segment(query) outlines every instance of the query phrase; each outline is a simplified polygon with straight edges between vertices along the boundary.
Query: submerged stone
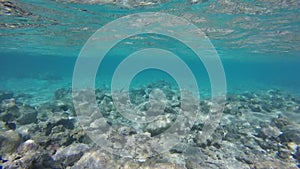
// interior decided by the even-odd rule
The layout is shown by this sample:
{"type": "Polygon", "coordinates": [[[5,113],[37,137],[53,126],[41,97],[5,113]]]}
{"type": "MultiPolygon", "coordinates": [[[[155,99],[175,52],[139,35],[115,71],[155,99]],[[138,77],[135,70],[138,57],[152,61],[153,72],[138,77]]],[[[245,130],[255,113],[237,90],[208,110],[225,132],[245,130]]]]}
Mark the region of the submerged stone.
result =
{"type": "Polygon", "coordinates": [[[20,125],[16,128],[16,132],[18,132],[21,136],[24,139],[22,140],[27,140],[31,138],[33,134],[34,136],[35,132],[40,130],[40,129],[37,124],[32,123],[30,124],[24,125],[20,125]]]}
{"type": "Polygon", "coordinates": [[[12,108],[16,106],[16,102],[14,98],[10,98],[12,99],[6,99],[2,100],[2,103],[1,108],[4,109],[8,109],[12,108]]]}
{"type": "Polygon", "coordinates": [[[12,107],[8,109],[4,109],[6,110],[4,111],[0,114],[0,119],[4,122],[8,122],[16,120],[21,114],[18,107],[16,106],[12,107]]]}
{"type": "Polygon", "coordinates": [[[286,143],[291,142],[295,142],[296,144],[300,144],[300,132],[299,128],[294,127],[296,128],[291,127],[293,128],[288,128],[284,129],[282,134],[280,136],[280,138],[279,136],[281,142],[286,143]]]}
{"type": "Polygon", "coordinates": [[[0,102],[1,102],[6,99],[9,99],[13,98],[14,95],[13,92],[8,92],[0,91],[0,102]]]}
{"type": "Polygon", "coordinates": [[[32,107],[28,106],[21,106],[19,109],[21,115],[17,120],[18,123],[22,125],[27,124],[33,123],[37,123],[37,115],[38,113],[36,109],[32,107]]]}
{"type": "Polygon", "coordinates": [[[285,160],[289,160],[291,158],[292,152],[290,150],[285,147],[281,147],[279,146],[277,155],[279,155],[277,156],[285,160]]]}
{"type": "Polygon", "coordinates": [[[71,89],[63,88],[61,89],[59,89],[55,91],[54,95],[56,100],[58,100],[66,98],[71,97],[72,90],[71,89]]]}
{"type": "Polygon", "coordinates": [[[105,153],[100,150],[96,151],[92,151],[84,153],[84,154],[80,159],[80,160],[75,163],[70,169],[81,169],[85,168],[90,169],[103,169],[101,168],[110,169],[119,168],[119,166],[117,165],[115,160],[109,155],[105,153]]]}
{"type": "Polygon", "coordinates": [[[268,161],[256,161],[253,166],[254,169],[297,169],[297,167],[292,165],[289,163],[276,160],[270,160],[268,161]]]}
{"type": "Polygon", "coordinates": [[[261,106],[259,105],[254,105],[250,104],[249,107],[253,112],[261,112],[262,110],[261,106]]]}
{"type": "Polygon", "coordinates": [[[21,143],[22,139],[20,135],[16,132],[12,130],[7,130],[9,131],[0,131],[0,155],[2,155],[12,153],[16,151],[19,144],[21,143]]]}
{"type": "Polygon", "coordinates": [[[10,159],[12,159],[7,161],[7,162],[3,164],[3,168],[6,169],[50,169],[57,169],[61,168],[59,164],[55,163],[48,153],[44,151],[27,151],[29,152],[24,152],[24,154],[16,154],[11,156],[10,159]]]}
{"type": "Polygon", "coordinates": [[[35,141],[30,139],[26,141],[19,146],[17,150],[19,154],[24,154],[30,151],[34,151],[38,150],[38,146],[35,142],[35,141]]]}
{"type": "Polygon", "coordinates": [[[275,138],[279,136],[279,135],[283,133],[275,126],[267,125],[264,126],[263,125],[260,131],[260,135],[264,138],[275,138]]]}
{"type": "Polygon", "coordinates": [[[65,168],[65,167],[74,165],[74,163],[78,161],[82,156],[89,148],[89,146],[85,144],[80,143],[76,143],[67,147],[59,149],[55,154],[55,155],[52,156],[53,160],[63,165],[61,166],[65,168]]]}
{"type": "Polygon", "coordinates": [[[171,115],[159,115],[157,118],[146,127],[146,131],[152,134],[150,135],[153,136],[160,134],[170,127],[172,123],[172,119],[173,119],[171,115]]]}
{"type": "Polygon", "coordinates": [[[273,124],[280,129],[282,129],[288,125],[289,125],[291,124],[288,119],[288,118],[285,117],[281,115],[280,116],[279,114],[277,118],[273,118],[271,124],[273,124]]]}
{"type": "Polygon", "coordinates": [[[5,125],[8,129],[15,130],[16,130],[16,124],[13,122],[6,122],[5,125]]]}

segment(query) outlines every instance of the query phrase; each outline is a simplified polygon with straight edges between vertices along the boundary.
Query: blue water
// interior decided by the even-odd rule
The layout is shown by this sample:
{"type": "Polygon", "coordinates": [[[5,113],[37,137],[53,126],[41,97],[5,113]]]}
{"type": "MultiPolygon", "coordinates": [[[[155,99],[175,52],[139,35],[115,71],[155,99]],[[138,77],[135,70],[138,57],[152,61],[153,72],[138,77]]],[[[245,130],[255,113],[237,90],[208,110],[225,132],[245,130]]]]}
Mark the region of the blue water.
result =
{"type": "MultiPolygon", "coordinates": [[[[249,91],[262,91],[272,89],[283,90],[296,95],[300,95],[300,58],[299,54],[300,48],[300,3],[296,1],[274,1],[270,2],[262,0],[258,1],[230,1],[212,0],[195,3],[188,1],[167,1],[145,5],[138,4],[131,1],[121,1],[116,4],[104,4],[100,3],[92,4],[66,1],[39,1],[23,0],[11,3],[18,7],[11,12],[3,7],[1,11],[0,52],[1,90],[9,90],[17,92],[32,92],[36,88],[49,88],[38,95],[49,94],[59,87],[71,87],[74,65],[81,49],[90,36],[98,29],[111,21],[126,15],[141,12],[162,12],[185,18],[203,31],[211,41],[219,55],[225,71],[228,93],[239,93],[249,91]]],[[[126,39],[113,49],[106,56],[98,71],[97,78],[95,83],[97,87],[105,85],[109,86],[111,76],[120,61],[133,52],[142,49],[151,47],[164,49],[172,51],[185,61],[195,75],[202,95],[209,96],[211,89],[209,78],[205,69],[201,62],[193,60],[193,54],[181,43],[167,39],[160,40],[146,36],[142,38],[126,39]]],[[[158,80],[166,80],[175,85],[175,80],[165,73],[155,70],[149,70],[139,73],[132,83],[144,84],[158,80]]]]}
{"type": "Polygon", "coordinates": [[[135,167],[176,168],[177,164],[192,168],[279,168],[299,165],[299,152],[294,151],[299,147],[300,77],[300,0],[94,0],[0,0],[0,130],[1,134],[0,147],[0,169],[7,159],[10,166],[31,165],[26,168],[43,168],[38,166],[43,165],[57,158],[52,164],[67,168],[85,163],[89,166],[104,166],[108,168],[130,168],[135,167]],[[128,77],[134,68],[153,63],[174,71],[176,76],[154,66],[139,71],[128,81],[128,77]],[[101,63],[97,64],[101,55],[116,37],[120,39],[106,54],[101,63]],[[142,12],[160,12],[164,17],[160,17],[140,18],[142,12]],[[113,79],[123,63],[132,63],[119,72],[123,76],[113,79]],[[90,144],[91,148],[69,147],[79,143],[90,144]],[[132,35],[132,28],[148,31],[132,35]],[[165,34],[155,34],[157,30],[177,36],[170,37],[165,34]],[[199,91],[200,103],[192,96],[199,91]],[[121,20],[119,27],[108,27],[121,20]],[[178,20],[164,18],[165,16],[176,16],[178,20]],[[162,89],[167,99],[154,87],[162,89]],[[169,148],[164,153],[160,152],[165,145],[169,148]],[[115,96],[114,89],[123,91],[115,96]],[[93,146],[100,144],[101,151],[93,146]],[[93,87],[99,89],[92,95],[93,87]],[[170,60],[170,54],[178,59],[170,60]],[[26,144],[22,143],[28,139],[33,139],[26,144]],[[138,52],[149,51],[140,56],[138,52]],[[179,145],[175,147],[168,140],[179,145]],[[114,81],[119,88],[112,86],[114,81]],[[186,64],[179,67],[178,62],[186,64]],[[190,93],[180,92],[187,89],[190,93]],[[165,138],[157,139],[160,134],[165,138]],[[112,150],[117,157],[111,156],[112,150]],[[94,74],[94,65],[98,66],[94,74]],[[196,89],[192,82],[197,82],[196,89]],[[78,86],[85,88],[78,91],[78,86]],[[128,94],[129,101],[123,94],[128,94]],[[224,103],[223,96],[228,96],[224,103]],[[183,88],[179,82],[185,83],[183,88]],[[197,51],[203,54],[198,56],[197,51]]]}

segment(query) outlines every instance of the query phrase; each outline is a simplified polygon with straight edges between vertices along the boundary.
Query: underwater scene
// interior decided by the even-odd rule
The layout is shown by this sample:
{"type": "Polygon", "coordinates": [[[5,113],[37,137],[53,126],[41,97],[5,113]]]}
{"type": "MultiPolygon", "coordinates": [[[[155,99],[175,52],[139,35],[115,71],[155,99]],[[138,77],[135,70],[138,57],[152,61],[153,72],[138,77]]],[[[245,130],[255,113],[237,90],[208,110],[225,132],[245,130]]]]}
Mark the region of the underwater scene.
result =
{"type": "Polygon", "coordinates": [[[298,169],[300,165],[300,0],[0,0],[0,168],[7,169],[161,169],[298,169]]]}

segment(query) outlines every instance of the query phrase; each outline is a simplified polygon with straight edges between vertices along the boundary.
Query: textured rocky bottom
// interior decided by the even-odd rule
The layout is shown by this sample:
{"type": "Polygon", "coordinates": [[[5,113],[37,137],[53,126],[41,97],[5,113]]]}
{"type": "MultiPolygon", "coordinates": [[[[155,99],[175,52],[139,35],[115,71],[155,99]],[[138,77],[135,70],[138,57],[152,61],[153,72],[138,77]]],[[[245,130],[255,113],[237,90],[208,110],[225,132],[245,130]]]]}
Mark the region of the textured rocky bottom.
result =
{"type": "MultiPolygon", "coordinates": [[[[124,117],[122,113],[118,112],[111,94],[107,89],[98,89],[94,92],[86,90],[74,93],[72,98],[72,89],[60,89],[55,92],[53,100],[36,106],[26,105],[26,95],[17,98],[13,93],[6,91],[0,92],[1,107],[0,112],[1,125],[0,136],[0,144],[1,164],[2,168],[18,168],[22,169],[41,168],[70,168],[74,169],[93,168],[113,169],[118,168],[157,168],[166,169],[170,168],[191,169],[199,168],[204,169],[221,169],[240,168],[251,169],[276,168],[280,169],[287,168],[300,168],[300,98],[278,90],[271,90],[263,92],[238,94],[228,94],[224,104],[222,117],[219,123],[210,123],[217,128],[210,137],[206,137],[203,143],[203,133],[205,129],[205,122],[211,119],[207,116],[214,111],[213,106],[220,103],[207,99],[200,100],[199,115],[194,117],[195,122],[184,135],[179,135],[176,144],[165,151],[159,151],[164,147],[164,142],[173,139],[163,139],[157,136],[163,136],[173,124],[180,117],[180,113],[190,111],[180,109],[181,101],[180,94],[166,83],[160,82],[136,89],[129,92],[131,101],[138,113],[133,116],[142,117],[149,107],[150,92],[157,88],[164,92],[167,99],[165,109],[159,114],[155,114],[155,119],[147,123],[139,123],[124,117]],[[96,105],[89,104],[94,94],[96,98],[96,105]]],[[[125,112],[129,107],[123,106],[125,112]]]]}

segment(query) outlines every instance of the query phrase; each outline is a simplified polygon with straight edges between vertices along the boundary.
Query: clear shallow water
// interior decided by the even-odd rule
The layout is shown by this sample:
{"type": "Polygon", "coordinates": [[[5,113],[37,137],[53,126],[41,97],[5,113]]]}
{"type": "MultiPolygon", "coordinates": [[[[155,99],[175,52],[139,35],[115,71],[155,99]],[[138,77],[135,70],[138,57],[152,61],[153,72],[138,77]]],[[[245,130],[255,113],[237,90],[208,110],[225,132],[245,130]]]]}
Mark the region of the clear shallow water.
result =
{"type": "MultiPolygon", "coordinates": [[[[30,168],[120,168],[152,167],[161,168],[216,168],[284,168],[288,166],[299,168],[300,156],[299,109],[300,97],[300,16],[300,1],[296,0],[195,0],[189,1],[177,0],[173,1],[161,0],[156,1],[148,0],[143,1],[127,0],[114,1],[106,0],[63,0],[49,1],[24,0],[16,1],[0,0],[0,110],[0,163],[0,169],[4,161],[6,166],[24,165],[30,168]],[[227,99],[224,104],[205,99],[211,97],[211,84],[206,68],[189,48],[177,40],[162,35],[144,34],[130,37],[120,42],[108,52],[98,69],[95,86],[101,89],[95,91],[97,104],[89,106],[91,91],[87,90],[80,91],[71,99],[71,89],[75,64],[82,47],[93,33],[106,24],[121,17],[140,12],[163,12],[184,18],[198,27],[208,37],[218,53],[226,75],[227,99]],[[199,116],[194,116],[193,98],[184,99],[175,92],[179,87],[174,78],[162,71],[155,69],[141,71],[132,80],[130,86],[130,99],[136,104],[133,112],[125,106],[124,111],[130,116],[123,116],[122,111],[117,110],[109,90],[114,72],[121,62],[129,55],[136,51],[149,48],[158,48],[171,51],[184,61],[195,76],[198,84],[201,98],[199,116]],[[174,133],[182,138],[180,142],[186,149],[176,148],[161,154],[162,143],[170,140],[157,139],[156,135],[164,135],[177,118],[184,100],[188,103],[186,116],[196,121],[190,128],[178,127],[191,130],[189,134],[174,133]],[[147,107],[153,90],[157,86],[168,94],[167,107],[155,120],[145,124],[127,117],[148,117],[147,107]],[[118,156],[122,153],[111,154],[101,149],[125,146],[126,161],[118,156]],[[96,135],[100,139],[107,138],[108,146],[93,147],[90,138],[96,135]],[[102,133],[98,130],[106,125],[114,130],[102,133]],[[44,160],[54,162],[47,165],[44,160]],[[87,136],[88,131],[95,132],[87,136]],[[79,158],[69,162],[75,156],[79,158]],[[7,91],[13,91],[13,96],[7,91]],[[94,110],[100,109],[101,113],[94,110]]],[[[106,34],[107,39],[121,34],[106,34]]],[[[187,77],[184,73],[180,75],[183,79],[187,77]]],[[[180,124],[193,124],[180,121],[180,124]]],[[[144,22],[137,22],[138,27],[144,22]]],[[[166,20],[166,24],[174,24],[166,20]]],[[[124,31],[128,27],[124,23],[124,31]]]]}
{"type": "MultiPolygon", "coordinates": [[[[146,2],[140,3],[129,1],[122,1],[114,3],[103,4],[103,1],[84,1],[86,2],[67,1],[22,1],[1,3],[1,43],[0,47],[1,55],[1,78],[34,78],[46,80],[50,78],[66,79],[70,82],[76,58],[82,46],[97,29],[109,22],[122,16],[139,12],[151,11],[165,12],[186,18],[200,28],[209,38],[220,56],[225,70],[228,86],[228,92],[239,92],[245,90],[262,90],[276,88],[287,90],[295,94],[299,93],[300,78],[296,75],[299,71],[300,30],[299,1],[274,1],[270,2],[264,1],[201,1],[194,3],[187,1],[146,2]]],[[[175,51],[186,51],[184,46],[182,50],[172,41],[165,40],[156,42],[150,37],[134,38],[122,42],[118,50],[109,58],[127,54],[140,48],[155,47],[163,48],[175,51]]],[[[198,72],[194,72],[202,77],[197,81],[203,84],[205,90],[209,90],[209,84],[203,68],[198,72]]],[[[190,53],[180,53],[180,57],[189,58],[190,53]]],[[[1,88],[9,89],[9,85],[1,85],[1,88]]],[[[108,62],[107,70],[111,67],[108,62]]],[[[199,67],[196,63],[195,70],[199,67]]],[[[103,73],[109,74],[109,71],[103,73]]]]}
{"type": "MultiPolygon", "coordinates": [[[[43,97],[42,101],[52,98],[54,91],[60,88],[66,87],[68,88],[72,86],[72,77],[74,66],[76,61],[76,57],[47,56],[33,56],[26,54],[8,55],[6,54],[1,57],[2,66],[0,67],[1,75],[0,89],[3,90],[13,91],[19,93],[34,93],[35,97],[43,97]],[[44,92],[40,92],[42,88],[44,92]]],[[[250,91],[256,92],[266,91],[272,89],[282,90],[291,94],[296,95],[300,95],[300,80],[298,72],[300,71],[298,55],[293,58],[288,57],[264,56],[260,57],[250,58],[226,59],[222,59],[223,64],[226,76],[227,88],[227,93],[242,93],[250,91]]],[[[138,74],[136,78],[132,80],[132,85],[144,85],[153,82],[163,80],[170,82],[176,86],[174,79],[163,72],[159,71],[143,71],[138,74]]],[[[110,87],[111,79],[114,69],[117,66],[115,61],[113,64],[104,64],[109,62],[107,60],[99,70],[95,83],[97,87],[110,87]]],[[[199,64],[195,64],[195,67],[190,67],[198,74],[196,75],[200,90],[201,97],[206,96],[210,96],[211,89],[209,79],[204,67],[199,67],[199,64]]]]}

